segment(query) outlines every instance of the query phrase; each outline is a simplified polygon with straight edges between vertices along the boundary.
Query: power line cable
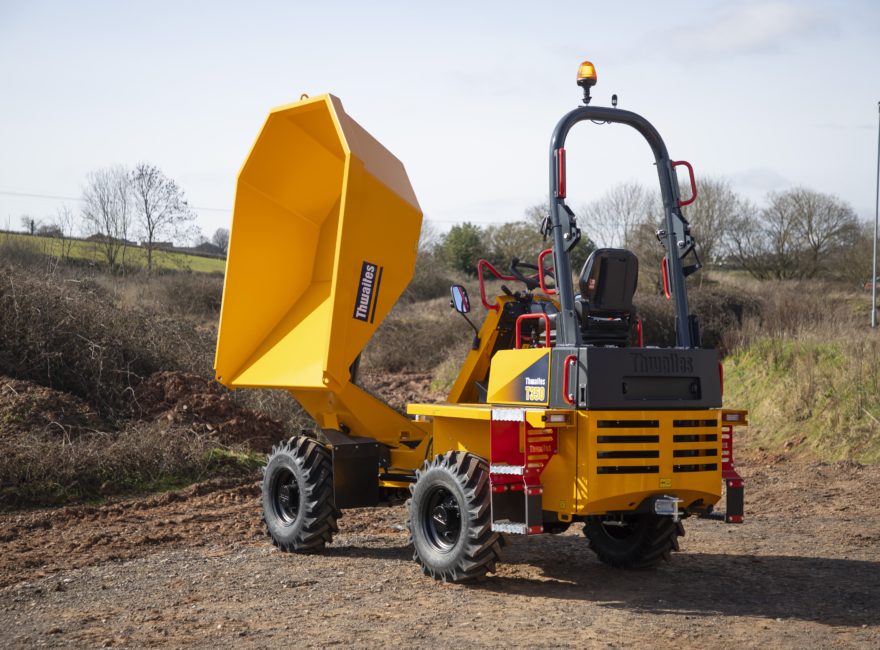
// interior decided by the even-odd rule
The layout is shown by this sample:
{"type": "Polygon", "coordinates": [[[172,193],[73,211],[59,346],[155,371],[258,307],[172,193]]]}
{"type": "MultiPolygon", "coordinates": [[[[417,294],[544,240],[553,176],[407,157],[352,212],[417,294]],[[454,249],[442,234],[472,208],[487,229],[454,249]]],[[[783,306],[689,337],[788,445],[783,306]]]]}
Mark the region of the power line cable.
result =
{"type": "MultiPolygon", "coordinates": [[[[82,197],[77,197],[54,194],[35,192],[28,192],[9,190],[0,190],[0,195],[30,198],[83,202],[82,197]]],[[[518,219],[498,220],[499,219],[472,221],[469,219],[436,219],[428,217],[425,220],[432,223],[443,224],[461,224],[467,221],[480,225],[500,225],[522,221],[522,219],[518,219]]],[[[230,214],[233,210],[226,208],[221,208],[198,206],[191,206],[191,208],[201,211],[209,211],[230,214]]]]}
{"type": "MultiPolygon", "coordinates": [[[[77,197],[35,192],[27,192],[7,190],[0,190],[0,195],[57,200],[66,200],[70,201],[83,202],[82,197],[77,197]]],[[[197,206],[189,206],[197,210],[212,211],[230,213],[232,209],[197,206]]]]}

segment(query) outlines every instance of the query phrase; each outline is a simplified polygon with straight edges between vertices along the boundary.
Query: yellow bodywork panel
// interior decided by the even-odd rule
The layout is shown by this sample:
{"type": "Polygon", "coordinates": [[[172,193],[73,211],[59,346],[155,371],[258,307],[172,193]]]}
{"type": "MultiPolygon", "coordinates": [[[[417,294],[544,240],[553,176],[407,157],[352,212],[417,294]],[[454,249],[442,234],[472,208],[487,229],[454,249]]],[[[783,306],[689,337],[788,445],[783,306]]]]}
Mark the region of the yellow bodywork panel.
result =
{"type": "Polygon", "coordinates": [[[721,410],[691,411],[582,411],[578,412],[578,500],[582,514],[597,514],[609,511],[630,510],[650,495],[674,495],[681,499],[683,508],[702,500],[702,506],[715,504],[721,497],[721,410]]]}
{"type": "Polygon", "coordinates": [[[393,445],[404,435],[416,440],[424,438],[427,430],[351,384],[351,366],[407,285],[413,273],[422,214],[402,163],[345,113],[340,101],[332,95],[323,95],[271,110],[238,177],[215,361],[216,379],[228,387],[268,387],[289,389],[323,428],[340,428],[393,445]]]}

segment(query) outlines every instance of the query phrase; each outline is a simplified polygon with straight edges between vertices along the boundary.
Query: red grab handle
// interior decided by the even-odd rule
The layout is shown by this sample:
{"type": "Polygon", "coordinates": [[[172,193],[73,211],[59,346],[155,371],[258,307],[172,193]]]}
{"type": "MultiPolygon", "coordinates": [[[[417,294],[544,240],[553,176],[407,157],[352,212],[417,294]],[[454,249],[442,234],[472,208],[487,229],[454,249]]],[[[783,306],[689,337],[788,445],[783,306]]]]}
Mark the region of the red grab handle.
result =
{"type": "Polygon", "coordinates": [[[563,364],[563,400],[567,403],[573,405],[575,404],[575,395],[570,392],[569,381],[569,366],[573,363],[577,363],[578,357],[572,354],[565,357],[563,364]]]}
{"type": "Polygon", "coordinates": [[[666,255],[661,260],[661,273],[663,288],[663,293],[666,299],[669,300],[671,299],[671,295],[668,271],[668,265],[666,255]]]}
{"type": "Polygon", "coordinates": [[[548,254],[552,254],[552,249],[545,249],[539,254],[537,262],[540,288],[547,295],[553,295],[557,294],[557,289],[548,289],[545,285],[545,278],[543,260],[548,254]]]}
{"type": "Polygon", "coordinates": [[[545,324],[545,347],[550,347],[551,340],[550,337],[550,321],[548,315],[542,312],[532,313],[521,314],[517,319],[515,323],[515,329],[516,349],[521,349],[521,329],[523,321],[533,319],[542,319],[545,324]]]}
{"type": "Polygon", "coordinates": [[[697,190],[693,168],[689,162],[685,161],[672,161],[670,165],[674,168],[678,166],[685,166],[688,170],[691,189],[691,197],[687,200],[679,200],[679,207],[683,207],[691,204],[697,199],[697,190]]]}

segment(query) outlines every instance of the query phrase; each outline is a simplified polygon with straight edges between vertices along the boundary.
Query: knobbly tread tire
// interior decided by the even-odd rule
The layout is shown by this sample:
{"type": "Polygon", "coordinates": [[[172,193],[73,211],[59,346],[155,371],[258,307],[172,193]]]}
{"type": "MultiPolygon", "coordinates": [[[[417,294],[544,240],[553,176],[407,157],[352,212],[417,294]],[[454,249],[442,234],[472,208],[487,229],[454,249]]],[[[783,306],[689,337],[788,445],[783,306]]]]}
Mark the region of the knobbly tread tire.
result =
{"type": "Polygon", "coordinates": [[[670,518],[651,514],[635,515],[637,522],[632,536],[622,539],[615,539],[606,533],[600,517],[589,517],[585,523],[583,531],[589,542],[590,549],[595,553],[600,561],[613,567],[636,570],[653,568],[663,561],[669,561],[672,551],[679,551],[678,537],[685,535],[682,522],[675,522],[670,518]]]}
{"type": "Polygon", "coordinates": [[[286,441],[274,446],[263,469],[262,491],[263,520],[272,543],[284,552],[308,553],[321,551],[332,540],[333,534],[338,532],[337,520],[341,514],[335,506],[331,455],[328,449],[314,439],[303,436],[295,436],[286,441]],[[291,523],[285,523],[277,514],[273,506],[273,480],[277,479],[279,471],[286,469],[295,476],[299,489],[299,509],[296,519],[291,523]]]}
{"type": "Polygon", "coordinates": [[[406,502],[409,540],[413,547],[413,560],[420,564],[424,574],[445,582],[459,583],[477,581],[494,572],[504,543],[502,536],[491,529],[491,490],[488,465],[483,458],[464,452],[452,451],[425,462],[421,470],[416,470],[416,482],[410,486],[411,497],[406,502]],[[442,551],[430,542],[422,524],[422,509],[428,505],[428,496],[438,486],[448,489],[458,500],[461,512],[461,530],[457,543],[447,551],[442,551]]]}

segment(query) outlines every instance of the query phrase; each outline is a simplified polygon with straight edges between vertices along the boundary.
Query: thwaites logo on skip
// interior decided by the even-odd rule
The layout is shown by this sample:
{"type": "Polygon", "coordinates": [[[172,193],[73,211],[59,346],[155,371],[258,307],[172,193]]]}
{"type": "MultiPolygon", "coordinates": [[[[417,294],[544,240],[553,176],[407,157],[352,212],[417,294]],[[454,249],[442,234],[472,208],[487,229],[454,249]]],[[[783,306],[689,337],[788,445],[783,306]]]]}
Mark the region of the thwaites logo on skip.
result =
{"type": "Polygon", "coordinates": [[[374,319],[383,269],[384,268],[372,263],[365,261],[362,264],[359,284],[355,302],[353,318],[359,320],[372,323],[374,319]]]}

